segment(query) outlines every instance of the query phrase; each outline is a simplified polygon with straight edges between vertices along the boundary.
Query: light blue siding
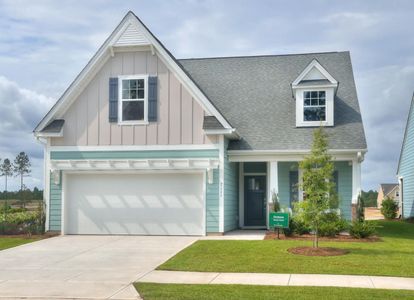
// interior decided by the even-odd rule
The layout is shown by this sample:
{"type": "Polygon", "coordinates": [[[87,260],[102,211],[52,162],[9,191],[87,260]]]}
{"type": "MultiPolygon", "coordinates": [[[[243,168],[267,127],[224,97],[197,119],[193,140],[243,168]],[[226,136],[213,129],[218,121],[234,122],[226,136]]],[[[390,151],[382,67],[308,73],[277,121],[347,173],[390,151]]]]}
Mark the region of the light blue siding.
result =
{"type": "MultiPolygon", "coordinates": [[[[228,231],[233,230],[238,228],[239,204],[239,167],[239,163],[229,162],[228,157],[227,151],[225,151],[224,162],[224,232],[228,231]]],[[[227,149],[227,143],[225,143],[225,149],[227,149]]]]}
{"type": "Polygon", "coordinates": [[[85,159],[153,159],[172,158],[170,159],[179,158],[183,159],[188,158],[218,158],[218,149],[211,149],[209,150],[167,150],[145,151],[51,151],[51,160],[70,160],[74,159],[78,160],[85,159]]]}
{"type": "Polygon", "coordinates": [[[286,208],[290,206],[290,179],[289,175],[291,171],[297,171],[298,169],[298,163],[296,162],[278,162],[278,195],[280,203],[282,208],[286,208]]]}
{"type": "MultiPolygon", "coordinates": [[[[62,185],[60,181],[60,183],[56,185],[53,181],[52,176],[50,176],[50,192],[49,196],[50,198],[49,206],[50,204],[49,211],[49,230],[52,231],[60,231],[61,229],[61,209],[62,189],[62,185]]],[[[59,177],[62,178],[62,176],[59,177]]]]}
{"type": "Polygon", "coordinates": [[[335,169],[338,173],[338,186],[339,206],[341,213],[342,217],[350,221],[352,217],[352,165],[345,161],[341,162],[334,162],[335,169]]]}
{"type": "Polygon", "coordinates": [[[402,197],[403,203],[403,217],[406,218],[410,217],[414,217],[414,107],[414,95],[413,97],[405,131],[404,139],[402,147],[401,152],[398,171],[398,175],[403,177],[402,197]]]}
{"type": "MultiPolygon", "coordinates": [[[[351,220],[352,200],[352,166],[350,166],[348,162],[344,161],[345,162],[334,162],[335,169],[338,173],[338,193],[340,201],[340,208],[342,216],[347,220],[351,220]]],[[[282,207],[289,207],[290,203],[290,194],[289,171],[296,171],[298,168],[298,162],[278,162],[278,190],[279,200],[282,207]]]]}
{"type": "Polygon", "coordinates": [[[206,181],[207,179],[206,186],[206,232],[209,233],[215,232],[219,232],[219,170],[214,168],[213,173],[213,183],[211,184],[208,183],[208,176],[206,176],[206,181]]]}

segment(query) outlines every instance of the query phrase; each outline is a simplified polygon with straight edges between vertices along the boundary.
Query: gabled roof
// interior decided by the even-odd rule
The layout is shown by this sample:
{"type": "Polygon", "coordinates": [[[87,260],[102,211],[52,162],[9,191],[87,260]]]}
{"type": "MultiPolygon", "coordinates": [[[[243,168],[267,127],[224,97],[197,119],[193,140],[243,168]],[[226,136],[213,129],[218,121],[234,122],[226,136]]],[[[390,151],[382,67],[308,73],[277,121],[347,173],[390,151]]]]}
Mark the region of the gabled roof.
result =
{"type": "Polygon", "coordinates": [[[328,53],[314,53],[286,55],[239,57],[227,57],[188,59],[178,60],[216,106],[237,130],[242,139],[229,143],[229,150],[307,150],[311,148],[313,127],[297,128],[295,124],[295,101],[292,94],[291,84],[315,59],[339,83],[334,101],[334,126],[325,129],[329,136],[331,149],[365,151],[367,147],[363,125],[358,101],[349,52],[330,52],[328,53]]]}
{"type": "Polygon", "coordinates": [[[400,151],[400,153],[397,170],[397,175],[400,175],[400,170],[402,157],[405,143],[406,143],[408,129],[410,122],[411,118],[413,117],[414,111],[414,92],[413,94],[407,119],[406,124],[404,132],[404,136],[400,151]]]}
{"type": "Polygon", "coordinates": [[[399,186],[398,184],[394,183],[391,184],[389,183],[387,184],[380,184],[380,186],[383,192],[384,196],[386,196],[390,194],[395,188],[399,186]]]}
{"type": "Polygon", "coordinates": [[[40,131],[39,130],[38,136],[45,137],[59,137],[63,136],[63,126],[65,122],[65,120],[61,119],[56,119],[52,121],[47,125],[40,131]]]}
{"type": "Polygon", "coordinates": [[[299,75],[292,83],[292,87],[295,87],[301,84],[305,84],[305,83],[310,81],[314,83],[319,83],[319,84],[323,82],[324,84],[329,83],[336,86],[338,83],[336,79],[322,66],[315,57],[309,64],[299,75]]]}
{"type": "Polygon", "coordinates": [[[215,129],[213,130],[220,129],[224,129],[224,128],[217,119],[216,117],[212,116],[205,116],[203,122],[203,129],[206,130],[210,130],[215,129]]]}
{"type": "Polygon", "coordinates": [[[63,114],[102,66],[114,53],[114,49],[118,47],[145,46],[150,47],[151,51],[156,52],[167,66],[171,68],[179,80],[188,90],[195,100],[198,101],[205,111],[209,114],[215,116],[222,126],[227,129],[233,128],[228,121],[223,116],[181,66],[174,57],[151,32],[133,12],[129,11],[120,23],[80,73],[55,104],[40,122],[34,130],[36,136],[48,124],[55,119],[62,118],[63,114]]]}

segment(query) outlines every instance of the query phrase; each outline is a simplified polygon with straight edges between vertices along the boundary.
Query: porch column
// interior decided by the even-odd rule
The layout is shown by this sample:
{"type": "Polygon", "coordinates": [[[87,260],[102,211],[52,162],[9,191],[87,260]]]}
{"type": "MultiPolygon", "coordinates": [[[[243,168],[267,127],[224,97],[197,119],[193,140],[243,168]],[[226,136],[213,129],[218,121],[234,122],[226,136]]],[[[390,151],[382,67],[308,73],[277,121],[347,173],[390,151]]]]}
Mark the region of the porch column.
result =
{"type": "Polygon", "coordinates": [[[358,199],[358,197],[361,192],[361,163],[357,160],[359,159],[354,159],[352,162],[352,204],[356,204],[358,199]]]}
{"type": "Polygon", "coordinates": [[[273,161],[269,162],[269,172],[268,170],[269,177],[269,181],[268,198],[268,203],[272,203],[272,198],[273,192],[276,194],[278,194],[278,161],[273,161]]]}

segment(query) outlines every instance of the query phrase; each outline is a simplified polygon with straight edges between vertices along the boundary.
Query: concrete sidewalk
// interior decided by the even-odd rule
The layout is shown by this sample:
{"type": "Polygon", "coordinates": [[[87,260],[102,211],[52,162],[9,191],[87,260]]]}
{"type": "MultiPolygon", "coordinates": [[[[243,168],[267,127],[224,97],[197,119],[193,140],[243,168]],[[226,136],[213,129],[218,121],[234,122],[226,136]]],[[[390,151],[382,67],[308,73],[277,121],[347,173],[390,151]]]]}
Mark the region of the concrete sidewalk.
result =
{"type": "Polygon", "coordinates": [[[337,287],[362,288],[391,289],[397,289],[414,290],[414,278],[373,276],[336,275],[302,274],[278,274],[256,273],[228,273],[206,272],[191,272],[169,271],[159,271],[155,270],[140,278],[138,282],[164,283],[187,284],[234,284],[253,285],[288,286],[314,286],[337,287]]]}

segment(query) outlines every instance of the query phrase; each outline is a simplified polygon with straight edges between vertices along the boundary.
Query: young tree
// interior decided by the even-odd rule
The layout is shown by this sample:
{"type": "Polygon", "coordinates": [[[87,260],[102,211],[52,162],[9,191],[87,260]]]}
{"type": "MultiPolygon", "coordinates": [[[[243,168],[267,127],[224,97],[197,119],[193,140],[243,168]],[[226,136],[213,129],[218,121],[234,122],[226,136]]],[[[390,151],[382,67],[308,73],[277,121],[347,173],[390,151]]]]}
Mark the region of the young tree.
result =
{"type": "Polygon", "coordinates": [[[21,201],[23,202],[23,206],[25,206],[24,200],[23,197],[23,191],[24,187],[23,178],[29,174],[30,174],[31,170],[31,168],[30,170],[31,164],[28,155],[24,152],[20,152],[16,157],[14,161],[13,168],[16,175],[16,176],[20,176],[20,192],[22,197],[21,201]]]}
{"type": "Polygon", "coordinates": [[[312,147],[310,155],[298,164],[303,171],[303,181],[301,185],[305,199],[297,204],[297,211],[299,216],[314,233],[314,241],[313,246],[317,249],[319,235],[318,230],[322,222],[324,222],[324,216],[337,200],[335,193],[335,185],[332,180],[333,176],[334,166],[332,161],[332,157],[328,154],[328,139],[326,134],[322,128],[314,130],[312,147]]]}

